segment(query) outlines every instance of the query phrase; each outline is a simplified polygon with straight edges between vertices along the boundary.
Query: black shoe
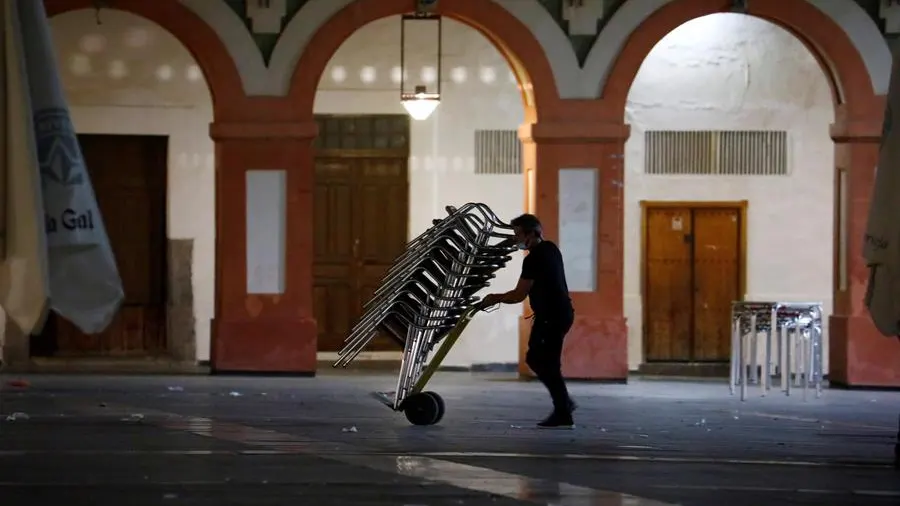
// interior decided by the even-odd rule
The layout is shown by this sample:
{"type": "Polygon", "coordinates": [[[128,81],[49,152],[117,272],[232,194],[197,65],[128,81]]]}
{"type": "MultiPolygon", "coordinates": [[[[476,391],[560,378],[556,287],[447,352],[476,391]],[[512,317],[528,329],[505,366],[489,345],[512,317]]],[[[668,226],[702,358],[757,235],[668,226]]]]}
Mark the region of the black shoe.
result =
{"type": "Polygon", "coordinates": [[[576,402],[571,399],[569,399],[568,404],[568,410],[570,413],[574,413],[578,408],[578,404],[576,402]]]}
{"type": "Polygon", "coordinates": [[[538,424],[538,428],[551,429],[574,429],[575,425],[571,414],[554,412],[546,419],[538,424]]]}

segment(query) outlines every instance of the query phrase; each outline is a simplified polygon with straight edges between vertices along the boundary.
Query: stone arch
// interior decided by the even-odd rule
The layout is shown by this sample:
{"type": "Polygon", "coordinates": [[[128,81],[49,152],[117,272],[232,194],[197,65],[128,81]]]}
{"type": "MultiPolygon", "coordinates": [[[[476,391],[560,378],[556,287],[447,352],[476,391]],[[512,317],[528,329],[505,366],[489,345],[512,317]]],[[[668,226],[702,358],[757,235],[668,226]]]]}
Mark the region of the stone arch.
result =
{"type": "Polygon", "coordinates": [[[249,96],[266,95],[279,95],[278,91],[273,92],[264,58],[251,33],[247,28],[243,19],[224,2],[201,0],[180,0],[180,3],[193,12],[209,25],[216,33],[231,57],[239,73],[245,93],[249,96]]]}
{"type": "MultiPolygon", "coordinates": [[[[290,22],[273,54],[272,60],[273,78],[290,76],[289,99],[294,106],[299,108],[299,113],[311,119],[316,90],[321,76],[334,53],[352,34],[365,25],[378,19],[410,12],[412,5],[408,0],[311,0],[290,22]],[[292,62],[296,62],[290,73],[285,72],[292,62]]],[[[546,107],[556,101],[558,93],[553,71],[540,43],[523,23],[498,4],[491,1],[477,2],[449,2],[438,7],[440,13],[475,28],[492,42],[505,57],[518,80],[522,90],[527,122],[536,122],[538,107],[546,107]]]]}
{"type": "MultiPolygon", "coordinates": [[[[138,15],[155,23],[170,33],[184,45],[194,58],[204,75],[211,94],[217,119],[227,115],[227,109],[241,103],[244,95],[240,74],[230,53],[214,30],[194,12],[177,1],[171,0],[118,0],[115,4],[115,9],[138,15]]],[[[48,18],[75,10],[96,8],[94,0],[44,0],[48,18]]]]}
{"type": "Polygon", "coordinates": [[[553,72],[558,92],[561,99],[574,98],[580,98],[580,79],[581,67],[570,41],[563,30],[558,28],[556,23],[549,11],[538,2],[532,1],[525,2],[518,0],[493,0],[528,27],[547,55],[553,72]]]}
{"type": "MultiPolygon", "coordinates": [[[[876,26],[858,6],[834,7],[828,2],[817,0],[808,1],[759,0],[748,3],[748,14],[776,23],[798,37],[818,59],[831,83],[836,105],[846,105],[849,110],[869,110],[876,94],[886,92],[890,71],[891,55],[876,26]],[[873,30],[881,41],[872,39],[873,30]]],[[[591,79],[600,87],[601,97],[623,108],[632,82],[647,55],[664,36],[689,20],[715,13],[729,12],[727,4],[718,0],[630,0],[613,18],[591,52],[585,66],[585,79],[591,79]]]]}

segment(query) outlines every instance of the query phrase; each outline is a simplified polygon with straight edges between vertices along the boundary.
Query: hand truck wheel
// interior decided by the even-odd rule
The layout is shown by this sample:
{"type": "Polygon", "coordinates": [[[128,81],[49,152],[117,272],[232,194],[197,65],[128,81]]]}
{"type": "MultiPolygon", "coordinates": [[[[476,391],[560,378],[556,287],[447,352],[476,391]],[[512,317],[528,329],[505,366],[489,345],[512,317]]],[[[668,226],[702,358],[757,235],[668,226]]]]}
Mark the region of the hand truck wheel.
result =
{"type": "Polygon", "coordinates": [[[442,419],[445,413],[445,403],[442,397],[438,394],[431,391],[425,392],[425,394],[433,398],[436,402],[438,406],[437,418],[433,423],[435,424],[439,423],[442,419]]]}
{"type": "Polygon", "coordinates": [[[439,422],[444,414],[444,403],[441,397],[435,393],[431,392],[423,392],[414,394],[406,398],[402,406],[402,410],[411,424],[416,425],[433,425],[439,422]]]}

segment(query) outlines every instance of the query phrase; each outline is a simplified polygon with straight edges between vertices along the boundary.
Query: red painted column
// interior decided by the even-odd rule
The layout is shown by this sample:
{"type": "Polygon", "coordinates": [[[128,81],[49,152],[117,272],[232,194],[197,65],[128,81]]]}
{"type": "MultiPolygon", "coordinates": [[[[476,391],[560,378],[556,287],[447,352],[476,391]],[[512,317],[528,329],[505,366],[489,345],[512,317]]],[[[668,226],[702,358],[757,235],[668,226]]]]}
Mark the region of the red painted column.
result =
{"type": "MultiPolygon", "coordinates": [[[[625,381],[628,375],[627,330],[623,304],[623,197],[624,145],[630,129],[621,122],[603,122],[587,119],[592,115],[584,114],[600,105],[597,101],[580,103],[571,102],[570,107],[574,115],[525,125],[520,128],[520,137],[524,143],[526,183],[526,208],[542,220],[546,237],[558,242],[560,226],[559,205],[559,175],[561,169],[578,168],[598,169],[596,195],[597,207],[595,291],[571,293],[576,312],[575,323],[566,339],[563,355],[563,374],[570,379],[625,381]]],[[[520,324],[520,351],[519,376],[533,376],[524,360],[531,321],[523,318],[520,324]]]]}
{"type": "Polygon", "coordinates": [[[840,108],[831,132],[835,142],[835,156],[836,172],[835,181],[836,217],[834,310],[829,320],[829,380],[833,385],[863,387],[900,387],[900,340],[894,337],[885,337],[879,333],[872,322],[864,302],[869,273],[862,251],[877,163],[881,130],[881,115],[872,113],[862,117],[852,117],[840,108]],[[845,239],[841,239],[841,208],[846,212],[845,239]],[[845,276],[841,274],[840,249],[844,249],[846,261],[845,276]]]}
{"type": "Polygon", "coordinates": [[[216,259],[216,284],[215,317],[212,323],[212,344],[211,365],[215,371],[241,371],[314,374],[316,366],[316,327],[312,307],[312,270],[313,154],[312,141],[318,132],[314,123],[217,122],[211,125],[210,132],[216,144],[216,259]],[[276,294],[247,294],[247,234],[246,177],[249,170],[286,170],[286,251],[284,291],[276,294]]]}

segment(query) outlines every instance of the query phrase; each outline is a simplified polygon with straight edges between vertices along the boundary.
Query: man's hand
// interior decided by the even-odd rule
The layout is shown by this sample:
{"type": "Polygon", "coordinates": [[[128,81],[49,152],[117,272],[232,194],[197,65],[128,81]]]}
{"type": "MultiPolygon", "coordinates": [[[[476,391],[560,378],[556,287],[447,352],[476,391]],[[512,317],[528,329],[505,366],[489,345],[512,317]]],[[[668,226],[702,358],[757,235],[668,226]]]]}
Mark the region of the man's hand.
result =
{"type": "Polygon", "coordinates": [[[481,310],[499,304],[502,300],[503,294],[487,294],[478,304],[478,309],[481,310]]]}

